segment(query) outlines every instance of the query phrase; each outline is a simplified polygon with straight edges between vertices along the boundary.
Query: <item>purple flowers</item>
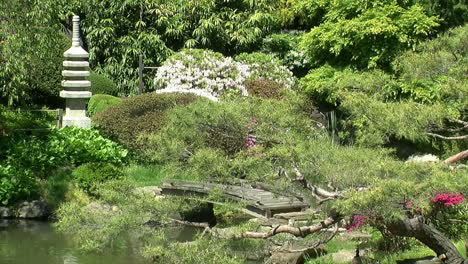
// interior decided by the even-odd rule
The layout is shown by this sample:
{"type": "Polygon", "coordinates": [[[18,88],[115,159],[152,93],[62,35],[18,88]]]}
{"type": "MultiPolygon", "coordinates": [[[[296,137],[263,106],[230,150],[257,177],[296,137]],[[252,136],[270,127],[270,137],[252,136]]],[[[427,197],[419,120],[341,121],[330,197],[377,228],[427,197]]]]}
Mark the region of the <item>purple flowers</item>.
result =
{"type": "Polygon", "coordinates": [[[252,137],[247,137],[249,138],[246,138],[244,143],[245,143],[246,148],[249,150],[255,147],[256,141],[257,141],[256,138],[252,137]]]}
{"type": "Polygon", "coordinates": [[[451,206],[460,204],[464,199],[464,196],[460,194],[448,193],[440,193],[433,197],[432,201],[437,204],[443,205],[443,206],[447,207],[451,207],[451,206]]]}

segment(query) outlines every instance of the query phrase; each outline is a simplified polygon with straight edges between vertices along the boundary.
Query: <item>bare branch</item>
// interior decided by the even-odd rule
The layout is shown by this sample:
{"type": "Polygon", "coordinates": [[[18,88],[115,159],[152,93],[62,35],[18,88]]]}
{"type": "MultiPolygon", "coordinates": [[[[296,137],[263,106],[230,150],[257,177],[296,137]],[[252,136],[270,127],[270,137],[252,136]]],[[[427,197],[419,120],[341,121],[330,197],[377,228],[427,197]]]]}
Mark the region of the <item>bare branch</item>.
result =
{"type": "Polygon", "coordinates": [[[455,120],[450,120],[452,121],[459,124],[466,126],[468,126],[468,122],[466,121],[459,120],[457,119],[453,119],[455,120]]]}
{"type": "Polygon", "coordinates": [[[236,234],[225,234],[219,233],[218,229],[211,229],[211,233],[216,236],[221,238],[234,239],[254,238],[259,239],[265,239],[276,235],[282,233],[286,233],[291,234],[298,237],[304,237],[313,233],[318,232],[338,222],[339,221],[335,219],[330,217],[323,221],[314,225],[308,226],[295,227],[287,225],[279,225],[271,229],[267,232],[244,232],[236,234]]]}
{"type": "Polygon", "coordinates": [[[426,133],[427,135],[438,138],[446,140],[461,140],[468,139],[468,135],[458,136],[452,137],[448,137],[433,133],[426,133]]]}

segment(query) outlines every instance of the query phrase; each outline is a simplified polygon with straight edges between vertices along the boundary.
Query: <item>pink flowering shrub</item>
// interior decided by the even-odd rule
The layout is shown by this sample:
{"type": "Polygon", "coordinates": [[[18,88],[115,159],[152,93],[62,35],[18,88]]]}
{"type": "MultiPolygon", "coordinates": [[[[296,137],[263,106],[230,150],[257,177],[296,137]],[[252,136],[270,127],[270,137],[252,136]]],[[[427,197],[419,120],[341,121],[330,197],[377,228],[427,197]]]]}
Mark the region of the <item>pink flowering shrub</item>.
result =
{"type": "Polygon", "coordinates": [[[349,232],[359,229],[364,222],[367,218],[366,216],[360,215],[354,215],[352,220],[346,231],[349,232]]]}
{"type": "Polygon", "coordinates": [[[442,205],[446,207],[451,207],[451,206],[460,204],[464,200],[464,196],[460,194],[446,193],[440,193],[433,197],[432,201],[436,204],[438,204],[442,205]]]}
{"type": "Polygon", "coordinates": [[[258,120],[254,118],[250,118],[250,123],[247,127],[248,133],[249,134],[247,138],[245,139],[244,144],[248,151],[254,148],[256,144],[257,140],[252,134],[254,133],[254,126],[258,124],[258,120]]]}

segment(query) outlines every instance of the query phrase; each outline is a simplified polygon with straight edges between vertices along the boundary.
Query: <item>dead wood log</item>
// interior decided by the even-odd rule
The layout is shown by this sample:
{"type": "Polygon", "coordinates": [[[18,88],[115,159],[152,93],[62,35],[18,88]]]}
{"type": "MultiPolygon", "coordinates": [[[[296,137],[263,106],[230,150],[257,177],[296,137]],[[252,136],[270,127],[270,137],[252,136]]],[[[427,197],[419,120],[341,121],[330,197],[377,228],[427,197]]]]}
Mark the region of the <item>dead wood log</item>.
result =
{"type": "Polygon", "coordinates": [[[464,159],[468,158],[468,150],[464,150],[466,151],[463,151],[446,159],[444,162],[445,164],[449,164],[457,162],[464,159]]]}

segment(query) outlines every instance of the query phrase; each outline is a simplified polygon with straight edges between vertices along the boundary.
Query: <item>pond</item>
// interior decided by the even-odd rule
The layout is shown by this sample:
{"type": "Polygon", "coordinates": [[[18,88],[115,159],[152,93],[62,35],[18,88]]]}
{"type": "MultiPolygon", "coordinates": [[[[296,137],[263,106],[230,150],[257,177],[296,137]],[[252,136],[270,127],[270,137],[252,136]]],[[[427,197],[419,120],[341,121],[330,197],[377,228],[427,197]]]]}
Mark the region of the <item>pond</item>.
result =
{"type": "Polygon", "coordinates": [[[70,238],[66,235],[55,231],[51,223],[39,221],[21,220],[0,220],[0,263],[5,264],[102,264],[110,263],[115,264],[145,264],[150,263],[140,256],[137,248],[111,249],[104,250],[102,253],[85,253],[75,248],[70,238]]]}

